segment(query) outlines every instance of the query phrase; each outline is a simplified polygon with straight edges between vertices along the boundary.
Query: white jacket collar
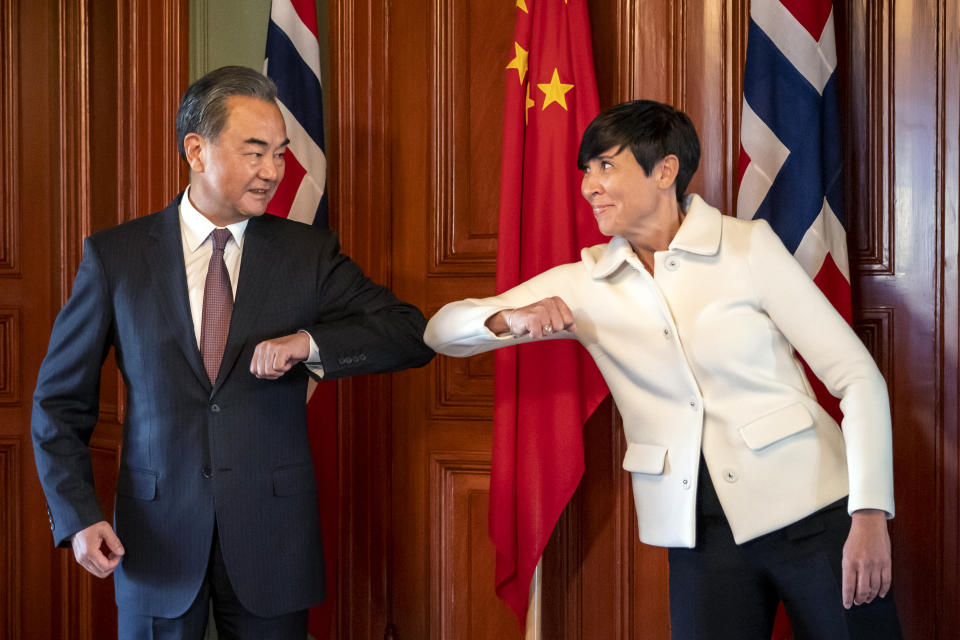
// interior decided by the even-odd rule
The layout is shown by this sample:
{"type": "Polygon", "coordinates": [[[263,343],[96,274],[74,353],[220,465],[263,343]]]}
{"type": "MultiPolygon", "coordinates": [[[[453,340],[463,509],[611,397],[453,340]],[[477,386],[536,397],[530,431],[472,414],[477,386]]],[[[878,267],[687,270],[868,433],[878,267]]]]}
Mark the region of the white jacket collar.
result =
{"type": "MultiPolygon", "coordinates": [[[[715,255],[719,249],[722,226],[722,215],[719,210],[707,204],[699,195],[691,194],[685,199],[684,206],[687,213],[681,225],[669,246],[670,251],[684,251],[701,255],[715,255]]],[[[581,258],[588,266],[592,264],[591,275],[594,279],[602,279],[612,274],[629,258],[635,255],[628,241],[620,236],[614,236],[608,244],[582,249],[581,258]]]]}

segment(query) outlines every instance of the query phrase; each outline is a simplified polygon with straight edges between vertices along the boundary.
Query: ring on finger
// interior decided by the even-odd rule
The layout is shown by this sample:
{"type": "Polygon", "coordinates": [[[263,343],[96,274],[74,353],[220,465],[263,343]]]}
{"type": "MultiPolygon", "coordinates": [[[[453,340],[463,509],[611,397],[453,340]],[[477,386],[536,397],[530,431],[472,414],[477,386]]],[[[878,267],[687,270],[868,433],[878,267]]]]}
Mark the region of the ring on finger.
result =
{"type": "Polygon", "coordinates": [[[548,324],[543,327],[543,333],[548,334],[552,333],[553,329],[552,324],[548,324]]]}

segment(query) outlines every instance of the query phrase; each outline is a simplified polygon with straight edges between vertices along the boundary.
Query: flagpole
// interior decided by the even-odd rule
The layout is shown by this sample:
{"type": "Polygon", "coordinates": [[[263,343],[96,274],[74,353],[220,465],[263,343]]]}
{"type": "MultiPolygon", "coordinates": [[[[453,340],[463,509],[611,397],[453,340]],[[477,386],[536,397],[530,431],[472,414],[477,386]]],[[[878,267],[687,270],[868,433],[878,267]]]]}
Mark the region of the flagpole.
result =
{"type": "Polygon", "coordinates": [[[525,640],[541,640],[541,601],[542,591],[541,587],[542,571],[542,558],[537,564],[530,586],[530,595],[526,620],[526,627],[525,640]]]}

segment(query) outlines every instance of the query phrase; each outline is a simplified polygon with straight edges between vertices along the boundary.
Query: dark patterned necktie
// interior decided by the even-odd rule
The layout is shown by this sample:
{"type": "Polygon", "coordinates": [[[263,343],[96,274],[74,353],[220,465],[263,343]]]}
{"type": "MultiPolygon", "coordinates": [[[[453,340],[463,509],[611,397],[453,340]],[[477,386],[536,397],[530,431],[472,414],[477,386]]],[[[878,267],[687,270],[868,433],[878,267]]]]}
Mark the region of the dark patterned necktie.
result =
{"type": "Polygon", "coordinates": [[[212,385],[216,380],[228,335],[233,303],[233,297],[229,274],[224,261],[224,250],[231,233],[227,228],[217,228],[212,233],[214,246],[208,267],[204,290],[200,343],[203,362],[212,385]]]}

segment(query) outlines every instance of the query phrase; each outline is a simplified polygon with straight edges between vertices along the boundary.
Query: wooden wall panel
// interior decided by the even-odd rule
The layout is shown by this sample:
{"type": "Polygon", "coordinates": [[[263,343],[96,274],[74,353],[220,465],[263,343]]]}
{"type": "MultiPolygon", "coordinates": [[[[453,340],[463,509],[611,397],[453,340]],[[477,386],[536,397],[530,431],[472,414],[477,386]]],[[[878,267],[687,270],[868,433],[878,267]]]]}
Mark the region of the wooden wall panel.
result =
{"type": "MultiPolygon", "coordinates": [[[[449,0],[391,1],[389,30],[390,126],[389,130],[392,285],[397,294],[429,313],[453,298],[493,293],[505,69],[513,50],[515,3],[466,3],[449,0]]],[[[392,522],[389,631],[398,639],[439,637],[516,638],[522,634],[511,613],[494,595],[494,553],[486,531],[488,474],[474,452],[484,451],[489,459],[493,359],[490,355],[468,361],[439,358],[424,370],[395,375],[391,422],[392,522]],[[423,576],[433,576],[431,583],[424,584],[423,576]]]]}
{"type": "Polygon", "coordinates": [[[960,297],[960,270],[957,259],[960,254],[960,226],[958,222],[960,203],[960,5],[949,0],[942,0],[938,5],[939,26],[936,41],[941,56],[938,65],[938,90],[940,119],[937,126],[940,215],[942,230],[939,238],[941,258],[938,286],[942,316],[940,323],[941,332],[937,366],[941,383],[940,395],[937,399],[942,415],[937,436],[937,499],[935,507],[941,518],[941,532],[937,534],[936,573],[937,592],[936,613],[939,637],[948,637],[960,628],[960,607],[956,606],[960,589],[960,428],[960,370],[960,297]]]}
{"type": "Polygon", "coordinates": [[[21,580],[21,504],[22,488],[20,480],[20,470],[21,442],[19,438],[0,437],[0,576],[4,576],[3,581],[4,588],[0,592],[0,640],[17,640],[21,637],[21,603],[23,584],[21,580]]]}
{"type": "Polygon", "coordinates": [[[894,558],[894,589],[907,637],[938,637],[945,632],[937,618],[938,588],[920,568],[929,561],[928,547],[943,528],[943,511],[938,507],[937,484],[943,416],[935,398],[942,396],[942,377],[935,371],[942,329],[937,277],[943,260],[938,239],[944,233],[937,142],[943,110],[938,102],[942,84],[937,35],[943,15],[935,0],[917,0],[907,3],[853,1],[847,5],[838,38],[847,44],[846,56],[839,61],[849,72],[843,109],[847,132],[847,209],[853,241],[854,313],[860,328],[871,322],[881,330],[875,310],[886,309],[888,332],[871,345],[882,367],[885,363],[893,416],[894,465],[897,517],[890,524],[894,558]]]}
{"type": "Polygon", "coordinates": [[[491,132],[501,132],[504,89],[501,74],[491,73],[490,66],[480,61],[498,60],[510,49],[513,33],[506,30],[488,31],[484,25],[509,23],[516,9],[508,3],[464,3],[451,0],[435,0],[429,7],[432,22],[430,92],[433,112],[429,164],[431,168],[430,201],[435,223],[431,226],[431,245],[436,249],[429,275],[495,275],[497,216],[499,193],[493,186],[499,184],[499,146],[491,143],[491,132]]]}
{"type": "Polygon", "coordinates": [[[432,371],[430,387],[434,389],[429,415],[431,419],[489,420],[493,398],[494,374],[494,355],[489,353],[466,359],[449,358],[445,357],[439,358],[432,371]]]}
{"type": "MultiPolygon", "coordinates": [[[[3,533],[0,596],[4,633],[33,638],[97,638],[115,635],[116,617],[111,580],[95,580],[76,566],[70,551],[53,549],[42,492],[34,469],[30,434],[30,396],[55,315],[68,296],[81,253],[82,239],[90,232],[150,211],[148,207],[122,212],[118,201],[132,193],[164,205],[184,179],[173,149],[173,113],[186,80],[186,0],[150,3],[42,1],[27,3],[0,1],[0,125],[5,143],[0,155],[0,336],[0,489],[3,533]],[[118,103],[119,87],[132,87],[137,101],[118,103]],[[134,149],[141,156],[124,156],[126,162],[137,162],[132,168],[117,159],[134,149]],[[127,137],[118,145],[120,128],[126,128],[127,137]],[[170,191],[163,198],[155,196],[161,189],[170,191]],[[138,115],[131,126],[130,111],[138,115]],[[21,145],[29,140],[29,154],[21,145]]],[[[105,365],[101,422],[94,436],[93,459],[99,494],[107,515],[111,512],[121,433],[123,391],[112,359],[105,365]]]]}
{"type": "Polygon", "coordinates": [[[20,337],[20,326],[21,310],[17,308],[0,308],[0,405],[7,404],[17,405],[21,402],[20,391],[20,379],[21,375],[20,356],[22,345],[20,337]]]}
{"type": "MultiPolygon", "coordinates": [[[[390,170],[387,81],[387,0],[332,1],[329,5],[331,50],[331,107],[329,155],[329,196],[331,225],[340,235],[343,248],[376,282],[390,284],[391,269],[390,170]]],[[[338,420],[340,511],[338,597],[334,638],[383,638],[388,636],[390,548],[390,440],[383,435],[389,431],[391,386],[390,376],[369,376],[340,382],[338,420]]]]}
{"type": "Polygon", "coordinates": [[[840,61],[841,92],[847,105],[844,127],[850,140],[861,144],[845,144],[845,171],[851,266],[860,274],[892,275],[893,271],[891,244],[894,240],[892,211],[894,179],[894,163],[890,155],[895,142],[896,129],[890,125],[893,114],[895,90],[892,84],[891,70],[895,54],[892,38],[893,20],[890,0],[882,0],[875,2],[850,2],[846,11],[837,11],[838,57],[840,61]]]}
{"type": "Polygon", "coordinates": [[[430,455],[430,499],[433,515],[430,528],[430,557],[435,558],[430,579],[430,599],[436,605],[431,608],[431,638],[506,638],[516,633],[516,619],[505,608],[497,606],[496,596],[491,586],[494,580],[494,567],[488,560],[494,552],[487,529],[489,506],[489,452],[435,452],[430,455]]]}
{"type": "Polygon", "coordinates": [[[16,45],[19,25],[18,2],[6,0],[0,4],[0,126],[3,132],[10,134],[0,152],[0,196],[4,205],[0,209],[0,277],[17,277],[20,273],[19,195],[19,165],[16,155],[20,148],[19,141],[18,113],[19,99],[18,87],[19,71],[19,52],[16,45]]]}

